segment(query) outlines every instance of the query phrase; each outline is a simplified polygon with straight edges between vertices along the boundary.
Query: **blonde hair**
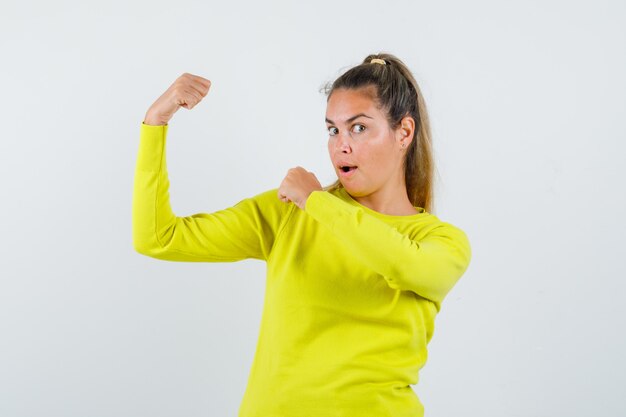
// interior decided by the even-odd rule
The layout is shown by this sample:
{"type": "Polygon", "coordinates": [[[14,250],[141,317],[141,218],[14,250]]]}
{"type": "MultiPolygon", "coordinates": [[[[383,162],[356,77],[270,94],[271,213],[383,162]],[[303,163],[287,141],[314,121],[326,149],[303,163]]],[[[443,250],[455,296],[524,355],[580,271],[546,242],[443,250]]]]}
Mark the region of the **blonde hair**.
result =
{"type": "MultiPolygon", "coordinates": [[[[407,193],[410,201],[415,206],[424,208],[428,212],[432,213],[434,200],[433,191],[433,184],[434,162],[430,126],[425,102],[416,80],[405,64],[398,58],[392,54],[387,53],[369,54],[362,63],[347,70],[333,82],[322,87],[322,91],[326,94],[328,100],[335,89],[364,89],[373,88],[375,94],[373,98],[377,106],[385,112],[390,128],[395,129],[399,127],[403,117],[410,116],[415,120],[414,136],[406,152],[403,163],[407,193]],[[375,62],[371,63],[371,59],[381,59],[385,61],[385,65],[375,62]]],[[[330,191],[343,187],[341,182],[338,178],[334,183],[322,188],[326,191],[330,191]]]]}

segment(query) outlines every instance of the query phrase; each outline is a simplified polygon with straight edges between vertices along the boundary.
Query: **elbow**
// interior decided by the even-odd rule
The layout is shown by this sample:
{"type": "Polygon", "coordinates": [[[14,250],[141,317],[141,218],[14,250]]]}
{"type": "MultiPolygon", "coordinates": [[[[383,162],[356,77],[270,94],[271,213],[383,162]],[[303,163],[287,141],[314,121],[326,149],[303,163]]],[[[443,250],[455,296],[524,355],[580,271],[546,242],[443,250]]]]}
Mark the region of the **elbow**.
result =
{"type": "Polygon", "coordinates": [[[409,290],[424,298],[431,300],[439,307],[448,294],[464,274],[468,267],[472,256],[470,243],[468,237],[462,230],[455,227],[442,229],[444,233],[431,235],[416,244],[411,255],[394,263],[388,273],[384,276],[388,284],[392,289],[409,290]]]}
{"type": "Polygon", "coordinates": [[[471,253],[467,245],[463,250],[459,250],[456,256],[448,260],[443,268],[439,271],[437,280],[441,285],[437,286],[430,299],[441,304],[443,301],[465,273],[468,268],[471,257],[471,253]]]}
{"type": "Polygon", "coordinates": [[[132,241],[134,250],[138,253],[144,255],[149,256],[153,256],[157,248],[160,248],[158,241],[154,235],[154,234],[147,232],[142,232],[138,229],[133,229],[132,241]]]}
{"type": "Polygon", "coordinates": [[[167,245],[167,242],[172,239],[175,229],[175,224],[169,227],[158,229],[151,224],[147,219],[140,219],[133,219],[132,234],[132,240],[135,251],[143,255],[154,257],[155,254],[162,253],[167,245]],[[157,231],[162,229],[162,234],[157,231]]]}
{"type": "Polygon", "coordinates": [[[133,247],[135,251],[136,252],[142,255],[153,257],[152,256],[154,250],[154,247],[147,242],[147,241],[139,239],[133,239],[133,247]]]}
{"type": "MultiPolygon", "coordinates": [[[[400,281],[406,283],[405,288],[411,290],[417,294],[440,305],[467,270],[471,259],[471,251],[468,240],[465,238],[457,241],[458,244],[440,251],[436,250],[432,250],[431,257],[416,258],[415,263],[408,269],[412,272],[400,281]]],[[[437,243],[425,242],[421,242],[424,249],[430,245],[437,245],[437,243]]],[[[401,283],[396,287],[402,287],[401,283]]]]}
{"type": "Polygon", "coordinates": [[[136,252],[143,255],[148,255],[149,250],[148,247],[143,244],[144,243],[136,240],[133,240],[133,247],[135,251],[136,252]]]}
{"type": "Polygon", "coordinates": [[[439,263],[439,272],[442,282],[446,282],[444,293],[447,294],[451,289],[465,273],[469,266],[472,256],[472,252],[470,243],[466,233],[460,229],[455,228],[456,234],[448,243],[448,249],[442,252],[442,256],[439,263]]]}
{"type": "Polygon", "coordinates": [[[145,244],[145,242],[138,242],[134,241],[133,246],[136,252],[142,255],[152,258],[162,260],[174,260],[173,254],[162,247],[149,244],[145,244]]]}
{"type": "Polygon", "coordinates": [[[463,270],[456,268],[449,268],[450,264],[447,268],[443,268],[439,270],[432,269],[428,274],[428,277],[412,286],[408,289],[416,293],[416,294],[433,302],[438,306],[442,304],[444,300],[454,287],[463,274],[463,270]]]}

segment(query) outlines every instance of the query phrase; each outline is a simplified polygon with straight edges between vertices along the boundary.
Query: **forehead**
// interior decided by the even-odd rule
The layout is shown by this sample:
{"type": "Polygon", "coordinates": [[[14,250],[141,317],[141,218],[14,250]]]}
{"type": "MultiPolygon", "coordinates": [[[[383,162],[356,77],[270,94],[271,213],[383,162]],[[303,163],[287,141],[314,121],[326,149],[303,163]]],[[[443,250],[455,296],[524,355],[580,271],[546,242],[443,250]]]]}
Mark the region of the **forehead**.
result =
{"type": "Polygon", "coordinates": [[[339,89],[332,92],[327,102],[326,118],[335,122],[341,122],[359,113],[364,113],[372,117],[378,117],[380,113],[376,106],[372,92],[364,89],[355,90],[339,89]]]}

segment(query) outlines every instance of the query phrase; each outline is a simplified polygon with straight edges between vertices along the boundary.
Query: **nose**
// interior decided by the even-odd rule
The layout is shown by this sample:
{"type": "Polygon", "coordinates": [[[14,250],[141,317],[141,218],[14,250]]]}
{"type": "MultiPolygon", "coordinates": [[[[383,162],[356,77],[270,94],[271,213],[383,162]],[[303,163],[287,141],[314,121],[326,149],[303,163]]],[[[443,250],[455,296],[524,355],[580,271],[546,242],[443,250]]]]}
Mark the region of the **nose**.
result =
{"type": "Polygon", "coordinates": [[[350,153],[351,151],[351,146],[350,141],[351,143],[352,138],[349,132],[345,132],[347,133],[341,133],[336,135],[336,144],[335,142],[336,149],[340,150],[341,152],[345,152],[350,153]]]}

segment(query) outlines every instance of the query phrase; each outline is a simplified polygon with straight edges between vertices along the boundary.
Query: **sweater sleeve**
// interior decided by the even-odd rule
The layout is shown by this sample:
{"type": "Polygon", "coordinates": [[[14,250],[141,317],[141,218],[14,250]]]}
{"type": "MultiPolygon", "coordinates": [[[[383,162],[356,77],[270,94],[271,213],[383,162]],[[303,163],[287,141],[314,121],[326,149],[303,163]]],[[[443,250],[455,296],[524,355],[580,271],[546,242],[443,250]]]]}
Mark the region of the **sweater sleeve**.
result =
{"type": "Polygon", "coordinates": [[[447,222],[439,222],[421,240],[414,240],[378,218],[326,191],[316,190],[309,195],[305,205],[306,212],[354,250],[354,255],[370,268],[380,274],[392,289],[412,291],[421,296],[435,302],[438,311],[444,298],[467,269],[471,258],[471,248],[467,235],[461,229],[447,222]]]}
{"type": "Polygon", "coordinates": [[[168,125],[160,126],[147,125],[142,122],[140,134],[140,140],[135,171],[132,208],[132,227],[133,245],[137,252],[158,259],[173,261],[208,262],[230,262],[251,258],[267,260],[282,223],[292,203],[284,203],[278,199],[277,188],[265,191],[253,197],[243,199],[231,207],[211,213],[198,213],[184,217],[178,217],[172,211],[169,199],[169,184],[165,154],[168,125]]]}

